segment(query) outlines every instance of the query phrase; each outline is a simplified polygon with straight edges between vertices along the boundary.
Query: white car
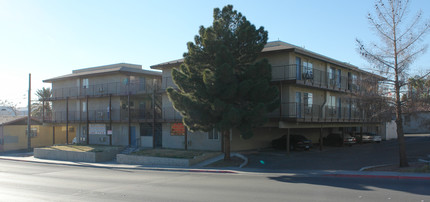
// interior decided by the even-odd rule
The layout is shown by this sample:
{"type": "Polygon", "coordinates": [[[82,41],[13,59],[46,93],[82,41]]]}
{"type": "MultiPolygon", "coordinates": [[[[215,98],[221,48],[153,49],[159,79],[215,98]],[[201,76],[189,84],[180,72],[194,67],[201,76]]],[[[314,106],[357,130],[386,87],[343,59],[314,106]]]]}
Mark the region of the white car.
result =
{"type": "Polygon", "coordinates": [[[375,134],[373,137],[373,142],[380,143],[382,141],[382,137],[378,135],[375,134]]]}
{"type": "Polygon", "coordinates": [[[374,133],[370,132],[366,132],[361,135],[361,140],[363,143],[368,142],[373,142],[380,143],[382,140],[381,136],[378,135],[374,133]]]}

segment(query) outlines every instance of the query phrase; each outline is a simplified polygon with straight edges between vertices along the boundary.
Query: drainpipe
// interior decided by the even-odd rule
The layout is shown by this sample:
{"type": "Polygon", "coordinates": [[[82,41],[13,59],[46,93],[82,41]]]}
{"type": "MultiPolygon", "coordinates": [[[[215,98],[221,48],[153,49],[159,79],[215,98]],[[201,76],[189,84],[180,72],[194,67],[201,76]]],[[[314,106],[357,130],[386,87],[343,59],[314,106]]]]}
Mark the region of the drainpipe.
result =
{"type": "Polygon", "coordinates": [[[325,117],[325,113],[324,109],[327,103],[328,92],[325,92],[324,95],[324,101],[322,105],[321,104],[320,114],[320,118],[324,119],[323,118],[325,117]]]}

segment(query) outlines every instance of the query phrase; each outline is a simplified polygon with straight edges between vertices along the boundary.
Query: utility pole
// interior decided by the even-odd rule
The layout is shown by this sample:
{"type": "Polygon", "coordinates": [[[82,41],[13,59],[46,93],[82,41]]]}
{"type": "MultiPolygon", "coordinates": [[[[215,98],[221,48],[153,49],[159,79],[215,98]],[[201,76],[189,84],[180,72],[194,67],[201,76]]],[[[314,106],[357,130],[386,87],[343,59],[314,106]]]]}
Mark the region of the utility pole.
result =
{"type": "Polygon", "coordinates": [[[31,72],[29,75],[29,80],[28,97],[28,111],[27,128],[27,148],[28,152],[31,152],[31,72]]]}

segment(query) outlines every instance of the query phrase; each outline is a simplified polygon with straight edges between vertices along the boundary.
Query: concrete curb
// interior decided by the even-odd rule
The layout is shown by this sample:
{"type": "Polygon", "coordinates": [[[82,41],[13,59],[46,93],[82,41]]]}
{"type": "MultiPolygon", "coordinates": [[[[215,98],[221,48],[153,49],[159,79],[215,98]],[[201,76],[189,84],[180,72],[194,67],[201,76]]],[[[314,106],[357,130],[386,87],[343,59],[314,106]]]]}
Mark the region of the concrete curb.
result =
{"type": "MultiPolygon", "coordinates": [[[[197,168],[206,166],[216,162],[223,159],[224,158],[224,154],[222,154],[212,158],[199,163],[192,166],[193,167],[197,168]]],[[[239,167],[240,168],[242,168],[248,164],[248,158],[241,154],[232,152],[230,155],[231,157],[235,156],[244,160],[244,164],[243,162],[239,167]]]]}
{"type": "Polygon", "coordinates": [[[32,156],[28,157],[0,156],[0,159],[14,161],[28,162],[50,164],[54,165],[77,166],[103,168],[128,169],[132,169],[156,171],[185,172],[219,173],[231,174],[250,173],[258,174],[259,173],[270,173],[274,174],[307,177],[333,177],[356,178],[390,179],[407,180],[430,180],[430,173],[404,173],[396,172],[374,171],[368,171],[364,172],[356,171],[330,170],[277,170],[255,169],[233,168],[227,169],[215,169],[207,168],[209,169],[193,168],[167,167],[159,167],[136,165],[131,165],[112,163],[107,162],[105,163],[97,163],[75,162],[52,160],[36,159],[32,156]]]}
{"type": "Polygon", "coordinates": [[[244,160],[244,162],[238,167],[241,168],[242,168],[248,164],[248,158],[241,154],[237,153],[234,153],[230,156],[235,156],[244,160]]]}
{"type": "Polygon", "coordinates": [[[9,157],[1,157],[0,155],[0,159],[4,160],[24,162],[39,163],[55,165],[72,166],[92,167],[97,168],[105,168],[128,169],[146,170],[157,171],[161,171],[184,172],[193,172],[216,173],[223,173],[236,174],[240,172],[232,170],[210,169],[196,169],[184,167],[185,168],[177,167],[158,167],[138,165],[115,164],[99,163],[77,162],[73,162],[57,160],[31,159],[27,158],[27,159],[23,158],[9,157]]]}
{"type": "Polygon", "coordinates": [[[368,169],[374,168],[387,166],[392,165],[394,164],[380,164],[382,165],[378,165],[370,166],[362,167],[362,168],[358,170],[361,172],[362,172],[368,169]]]}

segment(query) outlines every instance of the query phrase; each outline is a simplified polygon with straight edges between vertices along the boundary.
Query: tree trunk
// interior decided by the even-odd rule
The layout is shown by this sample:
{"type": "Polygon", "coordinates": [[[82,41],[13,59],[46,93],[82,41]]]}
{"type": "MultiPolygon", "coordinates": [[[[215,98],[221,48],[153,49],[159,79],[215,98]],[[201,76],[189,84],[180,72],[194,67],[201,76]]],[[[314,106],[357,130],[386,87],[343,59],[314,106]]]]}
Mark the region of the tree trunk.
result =
{"type": "Polygon", "coordinates": [[[400,95],[399,90],[400,92],[400,86],[399,88],[397,84],[396,87],[396,119],[397,131],[397,135],[399,147],[399,158],[400,162],[399,166],[402,167],[409,167],[406,154],[405,141],[404,137],[403,128],[402,112],[400,99],[400,95]]]}
{"type": "Polygon", "coordinates": [[[226,161],[230,160],[230,132],[229,130],[225,130],[221,133],[223,133],[224,147],[224,161],[226,161]]]}
{"type": "Polygon", "coordinates": [[[394,42],[393,40],[394,50],[394,64],[395,80],[394,87],[395,85],[396,112],[396,116],[397,134],[399,146],[399,153],[400,167],[407,167],[409,166],[407,160],[405,144],[403,129],[402,112],[401,99],[400,94],[400,90],[401,86],[400,85],[399,76],[400,72],[398,64],[398,55],[399,53],[397,49],[397,41],[396,24],[394,14],[393,12],[393,36],[394,42]]]}

